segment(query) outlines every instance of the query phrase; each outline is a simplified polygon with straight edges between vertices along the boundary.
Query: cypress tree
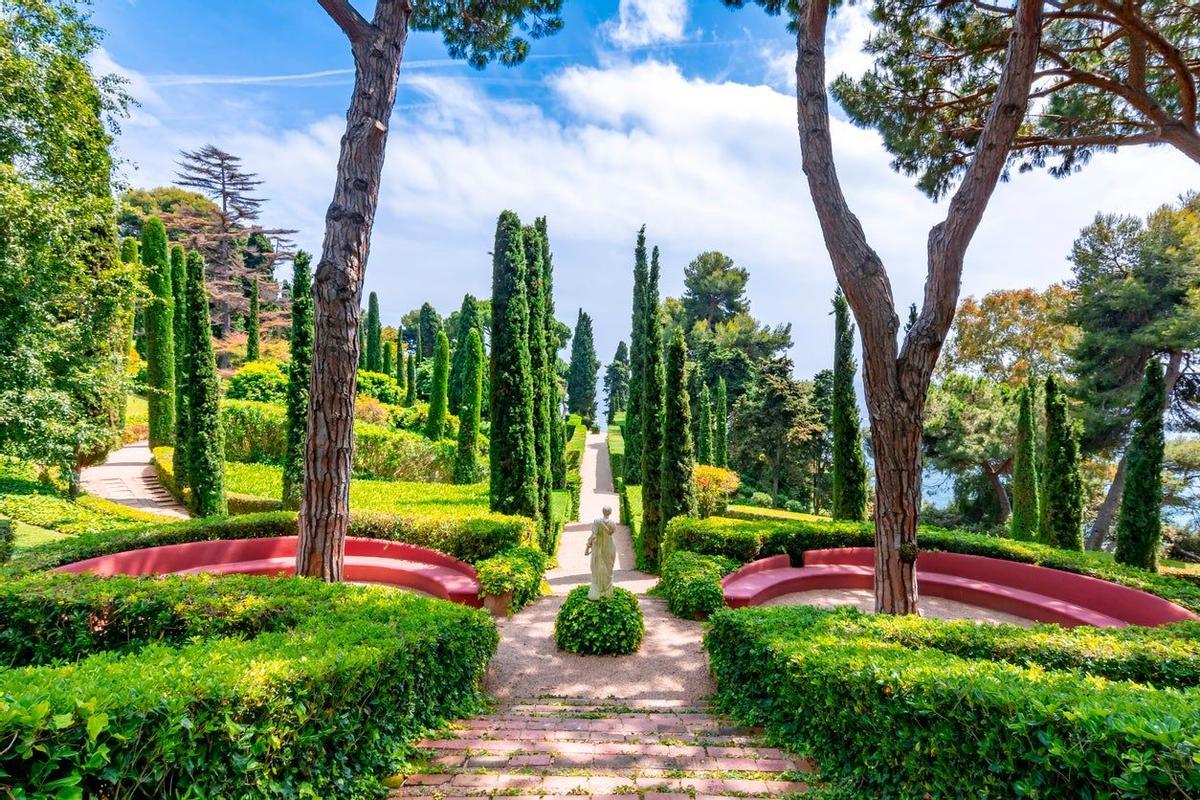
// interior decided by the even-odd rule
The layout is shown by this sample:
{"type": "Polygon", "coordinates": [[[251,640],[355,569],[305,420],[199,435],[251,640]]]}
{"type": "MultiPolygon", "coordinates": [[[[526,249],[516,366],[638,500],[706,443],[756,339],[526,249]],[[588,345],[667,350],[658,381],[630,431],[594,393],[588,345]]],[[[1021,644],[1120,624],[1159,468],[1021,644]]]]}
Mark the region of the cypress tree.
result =
{"type": "Polygon", "coordinates": [[[498,219],[493,251],[492,348],[490,363],[490,506],[493,511],[537,518],[537,475],[534,450],[533,391],[528,340],[529,315],[525,276],[525,255],[521,223],[515,212],[503,211],[498,219]]]}
{"type": "Polygon", "coordinates": [[[446,424],[449,367],[450,355],[448,338],[444,331],[438,331],[436,339],[430,395],[430,404],[425,429],[426,436],[435,441],[442,439],[446,424]]]}
{"type": "Polygon", "coordinates": [[[260,291],[257,276],[251,278],[250,287],[249,308],[246,320],[247,340],[246,361],[257,361],[260,357],[260,316],[259,309],[260,291]]]}
{"type": "Polygon", "coordinates": [[[141,256],[146,269],[146,278],[151,297],[145,306],[144,319],[146,338],[149,426],[149,439],[151,448],[172,444],[174,433],[175,394],[174,303],[167,235],[164,225],[158,217],[149,217],[144,224],[141,233],[141,256]]]}
{"type": "Polygon", "coordinates": [[[623,480],[626,485],[642,484],[642,462],[643,436],[642,403],[644,374],[645,300],[648,275],[645,229],[644,224],[638,232],[635,253],[630,350],[630,375],[625,423],[622,430],[625,447],[624,472],[623,480]]]}
{"type": "Polygon", "coordinates": [[[714,419],[714,465],[723,468],[728,468],[728,410],[727,389],[724,377],[719,377],[717,386],[714,419]]]}
{"type": "Polygon", "coordinates": [[[362,323],[361,309],[360,312],[360,322],[358,332],[359,343],[358,370],[364,370],[368,369],[367,358],[367,344],[366,327],[362,323]]]}
{"type": "Polygon", "coordinates": [[[714,463],[713,440],[713,426],[711,402],[711,395],[708,387],[705,383],[701,388],[700,393],[699,422],[696,455],[699,464],[711,465],[714,463]]]}
{"type": "Polygon", "coordinates": [[[1033,385],[1027,384],[1021,391],[1013,466],[1011,531],[1014,539],[1030,541],[1037,539],[1040,503],[1036,457],[1036,440],[1033,413],[1033,385]]]}
{"type": "Polygon", "coordinates": [[[418,325],[418,348],[420,360],[433,357],[438,334],[442,328],[441,320],[436,311],[430,303],[426,302],[420,307],[418,325]]]}
{"type": "Polygon", "coordinates": [[[138,239],[132,236],[128,236],[123,238],[120,243],[120,248],[119,255],[122,262],[129,264],[141,264],[140,253],[140,248],[138,239]]]}
{"type": "Polygon", "coordinates": [[[381,372],[388,375],[391,375],[393,370],[392,355],[392,346],[390,342],[385,342],[382,346],[382,361],[381,372]]]}
{"type": "Polygon", "coordinates": [[[590,427],[594,424],[597,410],[596,395],[596,382],[599,365],[594,346],[592,323],[591,317],[580,309],[572,341],[571,357],[567,380],[568,402],[569,411],[580,414],[585,426],[590,427]]]}
{"type": "MultiPolygon", "coordinates": [[[[550,413],[550,440],[552,485],[557,489],[565,489],[566,479],[565,450],[565,433],[561,413],[561,403],[558,366],[559,336],[553,293],[553,265],[548,236],[547,221],[545,217],[535,219],[535,227],[539,233],[542,246],[543,290],[546,356],[544,381],[546,382],[550,413]]],[[[484,391],[486,397],[487,387],[485,383],[484,391]]]]}
{"type": "Polygon", "coordinates": [[[681,329],[675,329],[667,350],[664,394],[663,451],[661,506],[661,524],[663,531],[672,518],[696,514],[696,499],[694,475],[695,456],[693,446],[689,393],[687,383],[687,349],[681,329]]]}
{"type": "Polygon", "coordinates": [[[314,333],[311,258],[307,252],[298,251],[293,261],[293,267],[289,371],[288,375],[286,449],[283,470],[283,504],[286,509],[299,509],[304,477],[304,459],[314,333]]]}
{"type": "Polygon", "coordinates": [[[187,314],[188,318],[188,400],[190,429],[187,449],[189,458],[188,471],[192,493],[192,510],[200,517],[226,514],[227,508],[224,486],[224,440],[219,415],[220,386],[212,344],[208,294],[205,286],[203,257],[196,251],[188,254],[187,314]]]}
{"type": "Polygon", "coordinates": [[[467,332],[467,338],[457,345],[467,353],[463,381],[460,411],[460,425],[455,464],[455,483],[474,483],[478,476],[477,447],[482,399],[482,379],[484,368],[484,352],[481,335],[477,328],[472,327],[467,332]]]}
{"type": "Polygon", "coordinates": [[[661,328],[658,289],[659,274],[658,251],[656,246],[653,251],[649,276],[645,285],[643,314],[642,403],[642,429],[643,435],[641,458],[643,497],[642,557],[647,567],[654,567],[658,563],[659,548],[664,525],[661,514],[663,493],[663,465],[664,371],[662,359],[661,328]]]}
{"type": "Polygon", "coordinates": [[[405,393],[407,389],[407,374],[404,357],[403,333],[402,328],[397,326],[397,340],[395,348],[395,376],[400,392],[405,393]]]}
{"type": "Polygon", "coordinates": [[[376,292],[372,291],[369,295],[366,325],[366,369],[375,372],[381,372],[383,367],[382,356],[382,330],[379,303],[376,292]]]}
{"type": "Polygon", "coordinates": [[[412,407],[416,402],[416,352],[410,352],[407,356],[406,361],[407,367],[406,376],[406,384],[405,405],[412,407]]]}
{"type": "Polygon", "coordinates": [[[465,381],[468,364],[473,355],[467,346],[469,331],[481,329],[477,299],[466,293],[460,306],[456,336],[456,345],[453,355],[449,380],[448,407],[452,414],[458,414],[465,387],[470,390],[465,381]]]}
{"type": "Polygon", "coordinates": [[[522,230],[526,262],[526,290],[529,312],[529,345],[533,395],[534,450],[538,509],[544,523],[549,523],[551,508],[551,485],[552,477],[550,389],[548,379],[545,314],[543,251],[540,231],[534,226],[527,226],[522,230]]]}
{"type": "Polygon", "coordinates": [[[1045,393],[1046,415],[1045,474],[1040,539],[1046,544],[1070,550],[1082,550],[1082,517],[1083,495],[1079,464],[1079,449],[1077,435],[1069,417],[1066,398],[1061,395],[1056,380],[1051,376],[1046,379],[1045,393]]]}
{"type": "Polygon", "coordinates": [[[189,433],[187,394],[188,379],[186,369],[188,346],[188,328],[186,295],[187,283],[187,266],[186,253],[182,245],[174,245],[171,249],[172,288],[175,312],[173,316],[175,353],[175,448],[173,457],[175,482],[180,491],[189,485],[187,467],[189,459],[187,448],[189,433]]]}
{"type": "Polygon", "coordinates": [[[832,473],[832,515],[834,519],[861,521],[865,518],[867,501],[866,468],[861,439],[860,416],[853,382],[856,366],[853,350],[854,327],[850,320],[848,304],[840,288],[836,292],[833,302],[835,321],[835,343],[832,404],[833,410],[832,428],[833,440],[832,473]]]}
{"type": "Polygon", "coordinates": [[[1162,540],[1161,512],[1163,493],[1161,476],[1165,445],[1163,426],[1163,413],[1166,392],[1163,371],[1158,358],[1152,356],[1147,364],[1135,409],[1132,435],[1126,451],[1127,473],[1117,530],[1116,561],[1156,572],[1158,551],[1162,540]]]}

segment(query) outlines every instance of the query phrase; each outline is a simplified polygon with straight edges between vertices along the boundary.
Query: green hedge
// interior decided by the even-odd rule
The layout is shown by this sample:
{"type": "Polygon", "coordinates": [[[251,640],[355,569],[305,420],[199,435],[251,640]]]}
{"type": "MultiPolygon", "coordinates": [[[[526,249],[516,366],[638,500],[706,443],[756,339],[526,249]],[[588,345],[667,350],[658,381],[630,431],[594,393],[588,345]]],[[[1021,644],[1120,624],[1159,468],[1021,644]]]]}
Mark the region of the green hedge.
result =
{"type": "Polygon", "coordinates": [[[494,624],[480,611],[382,588],[246,576],[149,579],[42,576],[0,584],[0,638],[7,661],[23,665],[0,671],[0,782],[24,789],[17,797],[380,797],[405,747],[442,722],[480,709],[480,682],[498,639],[494,624]]]}
{"type": "Polygon", "coordinates": [[[637,597],[626,589],[615,587],[611,596],[594,600],[588,599],[589,585],[575,587],[567,596],[556,617],[555,630],[556,645],[565,651],[585,655],[619,655],[637,652],[644,634],[644,619],[637,597]]]}
{"type": "MultiPolygon", "coordinates": [[[[1200,791],[1200,697],[1196,690],[1156,687],[1089,676],[1077,670],[1059,671],[963,657],[935,648],[886,640],[888,620],[864,619],[850,609],[832,613],[802,606],[722,611],[714,614],[704,641],[718,686],[717,705],[746,724],[765,726],[774,741],[815,758],[835,797],[1124,797],[1139,798],[1196,796],[1200,791]]],[[[1038,650],[1032,640],[1024,650],[1038,650]]]]}
{"type": "Polygon", "coordinates": [[[0,517],[0,564],[6,563],[11,556],[15,545],[16,526],[12,520],[0,517]]]}
{"type": "Polygon", "coordinates": [[[505,550],[476,564],[477,575],[483,595],[500,595],[512,591],[511,611],[515,612],[541,597],[543,586],[543,575],[547,566],[547,556],[539,549],[522,546],[505,550]]]}
{"type": "Polygon", "coordinates": [[[573,520],[578,517],[581,491],[582,486],[581,469],[582,458],[586,447],[587,429],[583,424],[579,416],[572,414],[565,423],[565,463],[567,472],[565,488],[570,501],[569,518],[573,520]]]}
{"type": "Polygon", "coordinates": [[[676,549],[664,562],[661,571],[661,579],[656,591],[666,600],[669,610],[675,615],[686,618],[702,618],[725,607],[724,592],[720,582],[722,578],[738,568],[738,562],[721,556],[707,556],[676,549]]]}
{"type": "MultiPolygon", "coordinates": [[[[798,564],[805,550],[845,547],[870,547],[874,545],[873,526],[869,523],[791,520],[785,521],[752,521],[711,517],[706,519],[676,518],[668,525],[663,549],[666,554],[678,549],[709,555],[720,555],[744,563],[766,556],[786,553],[798,564]]],[[[960,531],[922,527],[919,533],[919,544],[922,549],[984,556],[1043,566],[1095,577],[1154,594],[1200,613],[1200,586],[1187,581],[1115,563],[1107,553],[1068,551],[1034,543],[960,531]]]]}
{"type": "MultiPolygon", "coordinates": [[[[186,507],[191,508],[191,490],[187,488],[180,488],[175,479],[173,460],[174,447],[159,447],[152,450],[152,463],[159,480],[167,491],[186,507]]],[[[282,510],[282,500],[237,492],[226,490],[227,509],[230,515],[254,514],[282,510]]]]}
{"type": "Polygon", "coordinates": [[[608,428],[607,439],[610,468],[615,486],[619,492],[623,483],[625,448],[624,439],[620,428],[616,425],[612,425],[608,428]]]}

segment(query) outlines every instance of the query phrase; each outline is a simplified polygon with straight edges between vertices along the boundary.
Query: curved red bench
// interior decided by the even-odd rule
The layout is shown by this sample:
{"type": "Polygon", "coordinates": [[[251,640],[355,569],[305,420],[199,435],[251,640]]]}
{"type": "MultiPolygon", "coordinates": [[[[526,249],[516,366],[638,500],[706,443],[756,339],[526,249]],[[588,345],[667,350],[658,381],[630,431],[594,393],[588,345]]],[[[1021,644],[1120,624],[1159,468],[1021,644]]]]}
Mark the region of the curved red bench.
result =
{"type": "MultiPolygon", "coordinates": [[[[297,536],[230,540],[202,541],[140,549],[98,557],[60,567],[55,571],[103,575],[226,574],[293,575],[297,536]]],[[[398,542],[349,536],[346,541],[343,577],[346,581],[377,583],[414,589],[439,598],[475,607],[481,606],[480,587],[473,567],[438,551],[398,542]]]]}
{"type": "MultiPolygon", "coordinates": [[[[1042,622],[1052,622],[1067,626],[1090,625],[1101,627],[1145,626],[1200,619],[1195,613],[1155,595],[1096,578],[1045,567],[980,556],[924,550],[917,559],[917,576],[920,594],[963,602],[1042,622]]],[[[784,594],[821,589],[874,588],[874,551],[871,547],[805,551],[802,567],[792,567],[786,554],[758,560],[725,577],[722,582],[727,603],[734,608],[761,604],[784,594]]]]}

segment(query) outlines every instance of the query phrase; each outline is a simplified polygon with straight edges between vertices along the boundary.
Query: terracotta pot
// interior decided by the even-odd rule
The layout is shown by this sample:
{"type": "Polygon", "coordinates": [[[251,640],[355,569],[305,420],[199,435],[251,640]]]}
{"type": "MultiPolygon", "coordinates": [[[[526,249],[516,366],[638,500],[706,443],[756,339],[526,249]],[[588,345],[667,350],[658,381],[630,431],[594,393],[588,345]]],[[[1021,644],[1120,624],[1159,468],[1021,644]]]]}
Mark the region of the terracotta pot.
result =
{"type": "Polygon", "coordinates": [[[485,595],[483,599],[484,608],[494,617],[505,617],[509,615],[513,594],[512,590],[498,595],[485,595]]]}

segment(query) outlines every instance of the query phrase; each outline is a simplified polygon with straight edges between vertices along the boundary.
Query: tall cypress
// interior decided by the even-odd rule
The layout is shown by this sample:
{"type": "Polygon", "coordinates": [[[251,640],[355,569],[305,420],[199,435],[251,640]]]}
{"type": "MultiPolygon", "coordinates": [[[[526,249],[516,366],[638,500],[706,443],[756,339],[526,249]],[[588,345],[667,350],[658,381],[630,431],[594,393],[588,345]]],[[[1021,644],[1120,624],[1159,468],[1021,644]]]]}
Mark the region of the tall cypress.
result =
{"type": "Polygon", "coordinates": [[[694,476],[695,453],[693,447],[691,415],[687,376],[687,350],[682,331],[676,328],[667,349],[664,393],[663,452],[661,504],[661,525],[664,531],[670,520],[678,516],[696,515],[696,496],[694,476]]]}
{"type": "Polygon", "coordinates": [[[397,325],[397,340],[395,350],[395,376],[400,392],[404,394],[407,390],[407,372],[404,357],[403,331],[401,327],[397,325]]]}
{"type": "Polygon", "coordinates": [[[391,375],[393,371],[392,354],[392,344],[389,342],[384,342],[382,346],[382,360],[381,373],[391,375]]]}
{"type": "Polygon", "coordinates": [[[307,252],[298,251],[293,261],[290,343],[290,358],[286,404],[287,412],[286,447],[283,469],[283,502],[286,509],[299,509],[304,475],[304,459],[314,330],[311,257],[307,252]]]}
{"type": "Polygon", "coordinates": [[[190,427],[188,420],[187,389],[188,381],[186,368],[188,347],[187,292],[187,255],[182,245],[173,245],[170,252],[174,306],[173,320],[175,353],[175,430],[174,434],[175,448],[173,457],[175,483],[180,491],[189,485],[187,467],[189,459],[187,448],[190,427]]]}
{"type": "Polygon", "coordinates": [[[436,311],[430,303],[426,302],[420,306],[418,324],[418,352],[421,360],[433,357],[437,339],[437,335],[442,329],[441,320],[436,311]]]}
{"type": "Polygon", "coordinates": [[[376,292],[372,291],[369,295],[366,325],[366,369],[375,372],[382,372],[382,330],[379,303],[376,292]]]}
{"type": "Polygon", "coordinates": [[[1079,463],[1079,448],[1077,434],[1069,417],[1067,401],[1060,391],[1054,378],[1050,375],[1045,384],[1046,427],[1044,492],[1039,539],[1045,543],[1065,549],[1083,550],[1082,529],[1083,494],[1079,463]]]}
{"type": "Polygon", "coordinates": [[[1036,540],[1039,521],[1039,508],[1041,500],[1039,494],[1036,452],[1036,440],[1033,410],[1033,387],[1028,383],[1021,391],[1013,466],[1011,531],[1014,539],[1029,541],[1036,540]]]}
{"type": "Polygon", "coordinates": [[[659,273],[658,248],[653,249],[650,271],[643,297],[644,306],[642,318],[644,324],[642,370],[642,440],[641,460],[643,496],[642,557],[647,566],[652,567],[658,563],[659,548],[664,525],[661,514],[663,493],[664,381],[658,287],[659,273]]]}
{"type": "MultiPolygon", "coordinates": [[[[546,382],[550,413],[550,441],[552,486],[557,489],[565,488],[566,476],[565,453],[565,431],[562,423],[558,365],[559,337],[553,293],[553,261],[549,243],[546,217],[540,217],[535,220],[535,227],[539,233],[542,246],[543,290],[545,334],[545,373],[542,379],[546,382]]],[[[487,388],[485,384],[484,391],[486,396],[487,388]]]]}
{"type": "Polygon", "coordinates": [[[630,376],[625,423],[622,430],[625,445],[624,474],[623,478],[626,485],[636,485],[642,483],[643,418],[642,411],[643,384],[644,376],[645,300],[648,277],[645,225],[638,232],[635,252],[630,349],[630,376]]]}
{"type": "Polygon", "coordinates": [[[462,484],[475,482],[478,476],[477,447],[482,399],[482,381],[485,358],[481,335],[477,328],[472,327],[468,330],[466,339],[459,341],[458,347],[465,350],[466,354],[460,409],[460,425],[454,472],[455,482],[462,484]]]}
{"type": "Polygon", "coordinates": [[[728,410],[727,389],[724,377],[719,377],[717,386],[714,415],[714,465],[723,468],[728,468],[728,410]]]}
{"type": "Polygon", "coordinates": [[[550,519],[552,490],[550,389],[548,381],[545,314],[543,251],[540,231],[534,226],[527,226],[522,230],[526,262],[526,290],[529,312],[529,344],[531,377],[533,392],[534,449],[538,507],[543,522],[548,523],[550,519]]]}
{"type": "Polygon", "coordinates": [[[1117,530],[1115,559],[1119,562],[1153,571],[1157,570],[1157,559],[1162,540],[1161,510],[1163,494],[1161,474],[1165,447],[1163,421],[1166,387],[1162,368],[1158,358],[1152,356],[1147,364],[1135,409],[1132,435],[1126,451],[1126,478],[1117,530]]]}
{"type": "Polygon", "coordinates": [[[835,343],[832,400],[833,413],[832,426],[833,441],[832,468],[832,515],[834,519],[861,521],[865,518],[867,501],[866,468],[861,439],[861,425],[854,385],[856,366],[853,350],[854,325],[850,321],[850,312],[847,302],[839,286],[833,301],[835,321],[835,343]]]}
{"type": "Polygon", "coordinates": [[[503,211],[498,218],[493,254],[492,307],[492,349],[490,363],[490,506],[493,511],[537,518],[537,476],[534,447],[533,408],[533,391],[528,342],[528,325],[529,317],[525,275],[526,263],[521,223],[515,212],[503,211]]]}
{"type": "Polygon", "coordinates": [[[437,332],[430,392],[430,404],[425,429],[426,436],[435,441],[442,439],[446,425],[448,383],[450,355],[448,338],[443,330],[437,332]]]}
{"type": "Polygon", "coordinates": [[[249,307],[245,323],[247,335],[246,361],[257,361],[260,357],[260,290],[257,276],[253,276],[250,283],[249,307]]]}
{"type": "Polygon", "coordinates": [[[367,356],[367,327],[363,324],[361,310],[360,311],[360,318],[358,332],[359,345],[358,364],[358,370],[364,370],[368,369],[367,356]]]}
{"type": "Polygon", "coordinates": [[[714,463],[713,440],[713,426],[711,400],[711,394],[707,384],[702,384],[700,392],[700,399],[698,433],[696,448],[696,458],[699,464],[711,465],[714,463]]]}
{"type": "Polygon", "coordinates": [[[467,346],[468,335],[471,330],[481,330],[481,322],[479,317],[478,300],[471,295],[466,293],[460,306],[456,336],[456,343],[451,366],[449,381],[448,406],[451,414],[458,414],[462,400],[468,364],[473,355],[467,346]]]}
{"type": "Polygon", "coordinates": [[[591,427],[595,421],[597,409],[596,396],[596,383],[599,366],[594,344],[592,321],[589,315],[580,308],[572,340],[571,355],[567,381],[568,401],[568,410],[581,416],[585,426],[591,427]]]}
{"type": "Polygon", "coordinates": [[[416,402],[416,386],[417,382],[416,373],[416,361],[417,363],[416,351],[408,353],[406,360],[407,367],[406,374],[406,382],[405,405],[412,407],[416,402]]]}
{"type": "Polygon", "coordinates": [[[188,361],[187,365],[189,417],[188,470],[192,495],[192,508],[197,516],[203,517],[228,513],[224,485],[224,440],[219,416],[220,386],[212,342],[208,295],[204,278],[204,258],[195,251],[188,253],[187,313],[188,317],[188,361]]]}
{"type": "Polygon", "coordinates": [[[141,256],[145,269],[147,283],[151,296],[145,307],[144,318],[146,345],[150,447],[170,445],[174,436],[175,388],[174,298],[166,228],[158,217],[149,217],[144,224],[141,233],[141,256]]]}

